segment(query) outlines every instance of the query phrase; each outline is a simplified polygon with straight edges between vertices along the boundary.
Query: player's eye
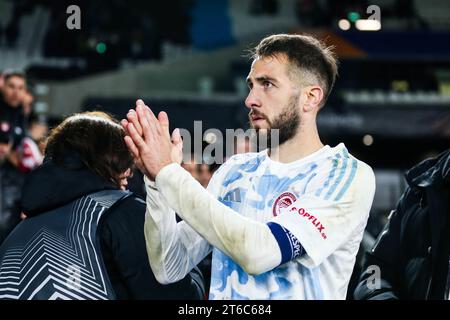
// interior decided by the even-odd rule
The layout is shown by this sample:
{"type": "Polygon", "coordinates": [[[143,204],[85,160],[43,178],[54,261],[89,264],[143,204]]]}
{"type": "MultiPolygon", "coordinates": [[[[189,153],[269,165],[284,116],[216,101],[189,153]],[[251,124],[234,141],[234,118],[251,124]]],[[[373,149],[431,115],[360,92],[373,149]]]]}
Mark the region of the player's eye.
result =
{"type": "Polygon", "coordinates": [[[269,81],[265,80],[264,82],[263,80],[263,87],[266,89],[273,87],[273,83],[272,83],[269,81]]]}

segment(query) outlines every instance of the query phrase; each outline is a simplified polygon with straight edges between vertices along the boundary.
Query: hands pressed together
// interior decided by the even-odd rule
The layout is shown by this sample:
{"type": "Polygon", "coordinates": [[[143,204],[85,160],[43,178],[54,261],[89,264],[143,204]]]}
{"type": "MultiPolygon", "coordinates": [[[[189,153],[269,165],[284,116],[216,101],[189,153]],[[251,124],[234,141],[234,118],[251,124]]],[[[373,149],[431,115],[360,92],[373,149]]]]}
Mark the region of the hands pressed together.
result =
{"type": "Polygon", "coordinates": [[[160,112],[157,118],[152,111],[141,99],[136,101],[136,108],[129,111],[127,115],[127,119],[123,119],[121,123],[126,133],[125,141],[135,160],[137,166],[149,179],[154,180],[161,169],[167,165],[174,163],[181,163],[182,159],[182,141],[179,129],[175,129],[171,136],[169,130],[169,120],[166,112],[160,112]]]}

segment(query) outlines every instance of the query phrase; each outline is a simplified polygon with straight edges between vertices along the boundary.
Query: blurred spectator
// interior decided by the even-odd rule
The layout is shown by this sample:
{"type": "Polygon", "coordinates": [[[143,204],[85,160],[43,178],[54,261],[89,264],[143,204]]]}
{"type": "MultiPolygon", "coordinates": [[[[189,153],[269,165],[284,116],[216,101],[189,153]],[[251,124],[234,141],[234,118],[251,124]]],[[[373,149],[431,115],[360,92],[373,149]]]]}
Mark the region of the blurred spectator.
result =
{"type": "Polygon", "coordinates": [[[4,239],[20,220],[20,204],[21,190],[24,178],[24,174],[19,171],[10,161],[11,152],[13,144],[13,133],[11,124],[5,121],[1,121],[0,124],[0,244],[4,239]]]}
{"type": "Polygon", "coordinates": [[[20,107],[24,99],[26,92],[26,78],[25,74],[19,71],[5,71],[2,76],[3,76],[3,80],[4,84],[2,94],[3,92],[3,103],[7,106],[15,109],[20,107]]]}
{"type": "Polygon", "coordinates": [[[2,74],[3,87],[0,93],[0,158],[1,165],[0,172],[1,177],[0,224],[0,241],[2,241],[10,231],[19,221],[19,201],[25,173],[31,170],[42,162],[42,154],[34,141],[30,138],[26,137],[26,116],[23,112],[27,110],[31,111],[31,106],[34,99],[31,93],[27,91],[26,77],[24,73],[17,71],[7,71],[2,74]],[[24,105],[28,108],[24,110],[24,105]]]}
{"type": "Polygon", "coordinates": [[[0,95],[0,120],[6,121],[12,126],[14,135],[14,147],[18,145],[24,136],[26,126],[25,121],[25,117],[23,113],[23,106],[22,106],[26,92],[26,77],[24,73],[17,71],[8,71],[3,74],[4,78],[4,84],[1,97],[0,95]]]}
{"type": "Polygon", "coordinates": [[[9,155],[9,160],[16,168],[25,173],[29,172],[37,166],[42,163],[43,156],[36,142],[32,139],[26,136],[27,131],[27,122],[32,110],[32,105],[34,101],[34,97],[31,91],[27,88],[26,77],[24,73],[16,71],[4,72],[4,86],[0,103],[0,120],[4,120],[12,126],[13,134],[13,149],[9,155]]]}
{"type": "Polygon", "coordinates": [[[450,148],[436,158],[425,160],[408,171],[406,177],[409,186],[401,198],[396,209],[391,214],[389,221],[370,252],[366,252],[366,258],[359,284],[355,292],[355,299],[374,300],[411,299],[425,299],[429,300],[450,299],[450,187],[450,148]],[[376,274],[374,267],[380,269],[376,274]]]}

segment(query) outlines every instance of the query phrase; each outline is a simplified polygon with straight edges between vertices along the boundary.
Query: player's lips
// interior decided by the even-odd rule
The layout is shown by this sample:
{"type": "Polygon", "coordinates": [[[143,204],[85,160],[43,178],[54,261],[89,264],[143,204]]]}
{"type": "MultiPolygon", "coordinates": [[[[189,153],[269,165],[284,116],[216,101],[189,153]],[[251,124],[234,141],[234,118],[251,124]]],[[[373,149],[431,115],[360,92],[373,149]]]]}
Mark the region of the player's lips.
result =
{"type": "Polygon", "coordinates": [[[253,121],[265,120],[265,117],[257,115],[252,115],[251,118],[252,121],[255,122],[253,121]]]}
{"type": "Polygon", "coordinates": [[[250,114],[249,112],[249,119],[253,127],[254,126],[260,126],[265,122],[263,121],[267,121],[267,119],[265,115],[258,112],[255,112],[254,110],[251,110],[250,114]]]}

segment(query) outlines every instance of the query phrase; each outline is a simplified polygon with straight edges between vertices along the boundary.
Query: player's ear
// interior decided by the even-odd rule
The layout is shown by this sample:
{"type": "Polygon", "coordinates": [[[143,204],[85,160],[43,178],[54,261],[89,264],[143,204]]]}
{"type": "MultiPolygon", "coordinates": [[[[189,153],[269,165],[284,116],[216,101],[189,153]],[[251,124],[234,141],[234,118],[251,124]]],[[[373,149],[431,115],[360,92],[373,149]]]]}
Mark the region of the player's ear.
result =
{"type": "Polygon", "coordinates": [[[321,103],[324,97],[323,89],[319,86],[309,86],[305,88],[306,98],[306,100],[304,104],[304,110],[305,112],[309,112],[314,110],[318,110],[321,103]]]}

